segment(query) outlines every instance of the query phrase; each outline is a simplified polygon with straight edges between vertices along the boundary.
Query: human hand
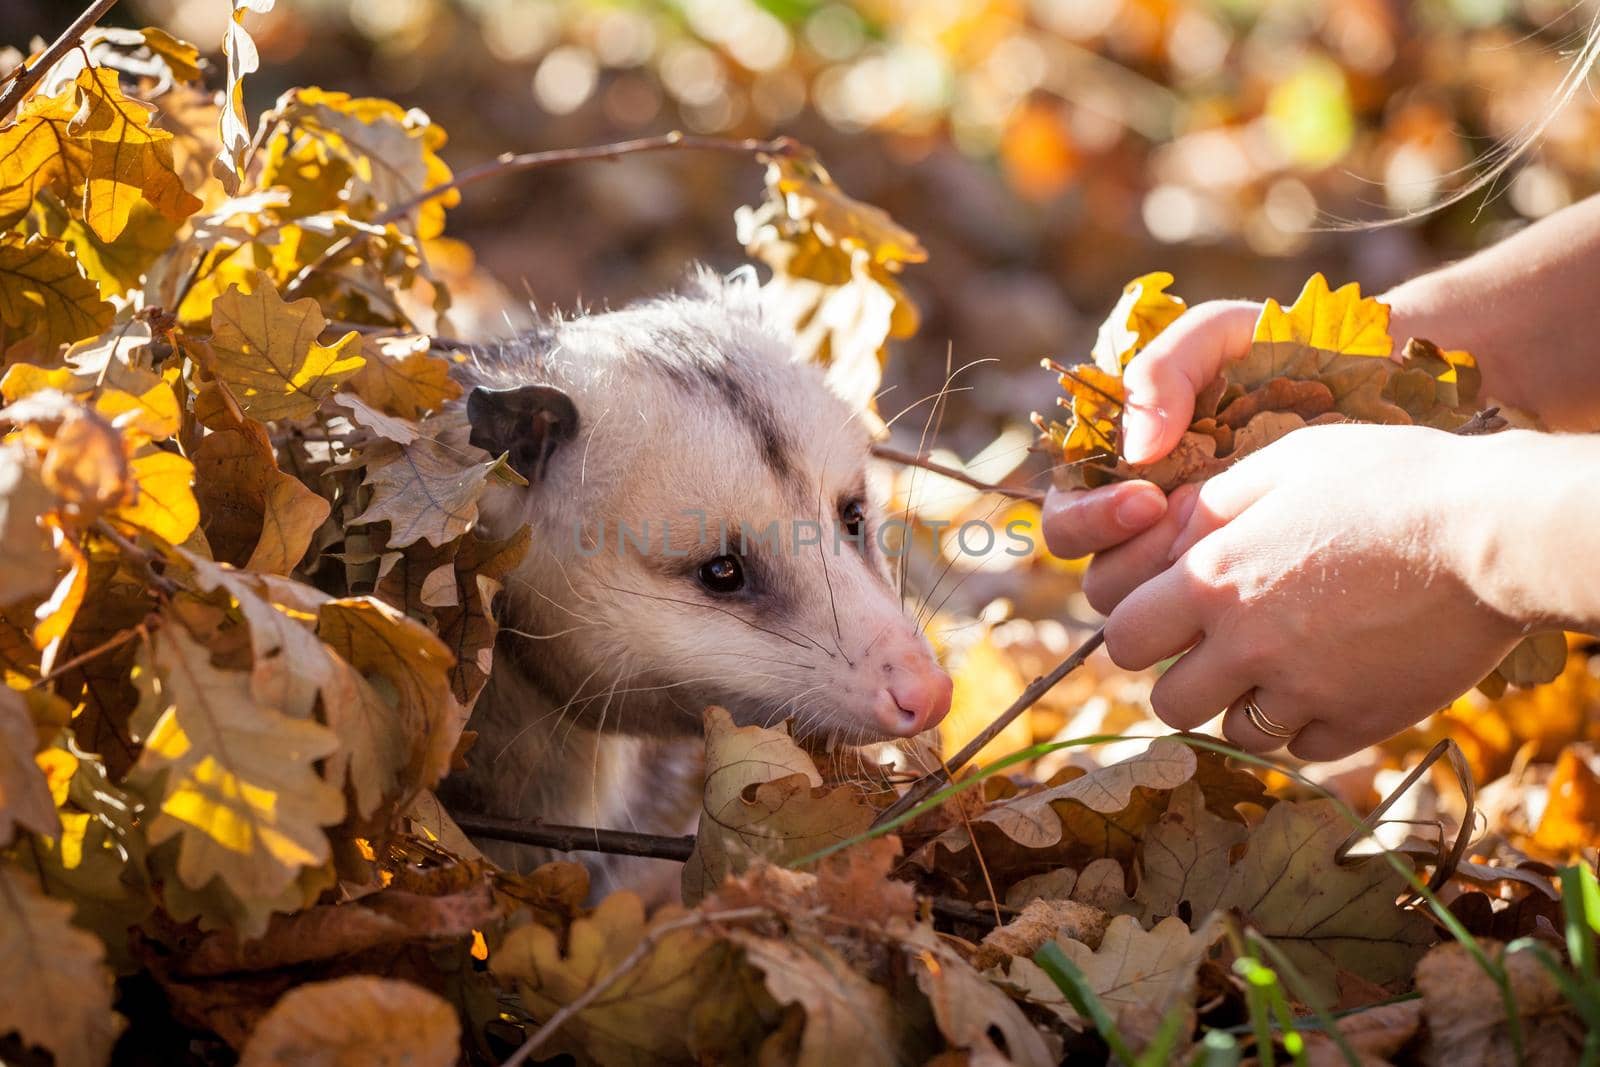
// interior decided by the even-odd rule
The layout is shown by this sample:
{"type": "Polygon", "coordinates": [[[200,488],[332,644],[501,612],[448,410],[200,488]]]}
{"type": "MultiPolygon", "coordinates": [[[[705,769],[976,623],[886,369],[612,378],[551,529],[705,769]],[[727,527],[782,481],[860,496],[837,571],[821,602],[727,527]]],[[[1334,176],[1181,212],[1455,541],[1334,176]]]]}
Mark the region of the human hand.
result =
{"type": "MultiPolygon", "coordinates": [[[[1049,491],[1043,510],[1043,532],[1050,551],[1068,559],[1095,553],[1084,579],[1084,592],[1095,609],[1107,613],[1132,589],[1169,565],[1168,552],[1194,501],[1196,486],[1182,486],[1169,498],[1151,482],[1129,481],[1085,491],[1049,491]]],[[[1196,395],[1216,377],[1225,363],[1247,355],[1262,305],[1245,301],[1217,301],[1198,305],[1183,314],[1128,365],[1124,374],[1127,396],[1123,424],[1122,455],[1132,463],[1154,462],[1170,452],[1191,422],[1196,395]]]]}
{"type": "Polygon", "coordinates": [[[1227,707],[1222,732],[1242,749],[1264,753],[1284,743],[1248,722],[1239,699],[1250,693],[1267,719],[1295,733],[1289,751],[1305,759],[1331,760],[1382,740],[1446,704],[1488,674],[1523,635],[1527,627],[1485,605],[1473,585],[1482,561],[1472,557],[1479,527],[1494,510],[1482,501],[1483,454],[1495,439],[1462,437],[1420,427],[1337,425],[1300,429],[1200,485],[1174,543],[1167,546],[1170,567],[1131,591],[1111,612],[1105,630],[1109,656],[1124,669],[1142,669],[1182,653],[1154,686],[1151,704],[1162,719],[1178,729],[1194,729],[1227,707]]]}

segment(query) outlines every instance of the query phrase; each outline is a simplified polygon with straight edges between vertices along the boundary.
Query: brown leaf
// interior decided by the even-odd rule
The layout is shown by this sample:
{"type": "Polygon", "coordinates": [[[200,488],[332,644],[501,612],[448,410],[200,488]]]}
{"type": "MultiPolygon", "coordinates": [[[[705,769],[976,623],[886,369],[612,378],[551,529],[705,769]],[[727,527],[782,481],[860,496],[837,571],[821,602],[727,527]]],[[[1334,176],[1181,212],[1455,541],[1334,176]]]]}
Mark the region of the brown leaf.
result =
{"type": "Polygon", "coordinates": [[[461,395],[461,388],[450,376],[448,362],[430,350],[428,337],[379,338],[370,348],[366,363],[349,382],[349,388],[369,404],[388,415],[414,420],[436,411],[461,395]]]}
{"type": "Polygon", "coordinates": [[[1061,841],[1064,821],[1053,805],[1069,800],[1101,815],[1123,811],[1132,803],[1134,789],[1173,790],[1193,776],[1197,764],[1192,748],[1180,742],[1159,737],[1140,755],[1091,771],[1064,784],[1025,794],[988,808],[977,820],[999,826],[1010,838],[1029,848],[1047,848],[1061,841]]]}
{"type": "Polygon", "coordinates": [[[121,1022],[112,1010],[113,979],[104,963],[105,949],[97,938],[71,925],[72,905],[44,896],[30,877],[7,865],[0,865],[0,1033],[17,1032],[25,1045],[38,1045],[51,1052],[58,1067],[100,1067],[107,1062],[121,1022]]]}
{"type": "Polygon", "coordinates": [[[55,506],[55,498],[44,486],[36,469],[30,469],[27,453],[20,441],[0,442],[0,592],[0,603],[9,604],[20,602],[45,593],[56,585],[59,570],[64,562],[51,543],[51,536],[38,520],[55,506]]]}
{"type": "Polygon", "coordinates": [[[14,338],[0,355],[14,359],[29,353],[49,360],[61,345],[98,334],[112,324],[114,310],[112,305],[102,300],[96,284],[85,277],[64,244],[39,236],[25,238],[13,232],[0,232],[0,322],[14,338]]]}
{"type": "Polygon", "coordinates": [[[306,984],[288,992],[260,1021],[240,1057],[240,1067],[450,1067],[458,1061],[461,1027],[454,1008],[439,996],[408,982],[366,974],[306,984]]]}
{"type": "Polygon", "coordinates": [[[1059,1056],[1011,998],[977,972],[984,964],[967,962],[928,926],[917,926],[905,938],[904,949],[920,990],[928,999],[938,1028],[953,1048],[966,1050],[977,1063],[982,1056],[994,1056],[993,1062],[1047,1067],[1058,1062],[1059,1056]],[[1000,1036],[1004,1054],[993,1039],[994,1033],[1000,1036]]]}
{"type": "Polygon", "coordinates": [[[1239,823],[1218,817],[1207,810],[1200,786],[1190,781],[1174,792],[1166,813],[1146,833],[1140,848],[1140,880],[1135,895],[1148,920],[1175,915],[1191,922],[1202,918],[1217,907],[1231,872],[1230,853],[1248,838],[1248,831],[1239,823]]]}
{"type": "Polygon", "coordinates": [[[19,827],[48,837],[60,834],[60,824],[47,780],[33,757],[39,746],[39,738],[27,705],[21,695],[11,688],[0,685],[0,848],[11,843],[19,827]]]}
{"type": "Polygon", "coordinates": [[[1286,378],[1273,378],[1238,397],[1221,410],[1216,417],[1217,422],[1236,430],[1241,429],[1262,411],[1290,412],[1307,421],[1334,408],[1333,393],[1320,381],[1294,380],[1286,378]]]}
{"type": "MultiPolygon", "coordinates": [[[[1422,996],[1422,1011],[1427,1023],[1427,1034],[1420,1062],[1428,1067],[1460,1067],[1517,1063],[1500,988],[1460,943],[1447,942],[1432,949],[1416,966],[1416,989],[1422,996]]],[[[1504,966],[1520,1019],[1525,1063],[1556,1065],[1578,1062],[1585,1032],[1551,976],[1529,950],[1506,954],[1504,945],[1489,943],[1482,946],[1491,959],[1504,966]]]]}
{"type": "Polygon", "coordinates": [[[387,544],[399,549],[423,539],[439,547],[468,531],[478,520],[478,501],[486,488],[488,476],[498,461],[478,462],[435,440],[422,437],[404,448],[384,442],[366,450],[367,470],[365,484],[373,487],[372,499],[366,509],[350,521],[354,524],[390,522],[387,544]]]}
{"type": "Polygon", "coordinates": [[[203,438],[193,455],[202,528],[217,560],[248,569],[276,574],[288,574],[308,550],[313,535],[330,514],[330,504],[297,479],[281,471],[264,426],[252,419],[218,426],[203,438]]]}

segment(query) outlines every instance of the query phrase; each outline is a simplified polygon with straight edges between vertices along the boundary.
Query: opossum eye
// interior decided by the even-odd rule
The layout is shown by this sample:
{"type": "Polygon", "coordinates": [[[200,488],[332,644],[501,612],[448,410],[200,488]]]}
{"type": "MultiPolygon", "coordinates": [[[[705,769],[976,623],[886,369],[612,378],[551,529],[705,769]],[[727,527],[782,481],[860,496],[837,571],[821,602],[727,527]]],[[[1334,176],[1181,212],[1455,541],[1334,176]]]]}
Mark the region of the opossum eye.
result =
{"type": "Polygon", "coordinates": [[[839,511],[840,520],[847,534],[853,537],[859,536],[864,526],[866,519],[865,503],[859,498],[852,498],[841,503],[839,511]]]}
{"type": "Polygon", "coordinates": [[[742,563],[736,555],[723,555],[714,558],[701,566],[698,573],[698,579],[705,588],[714,593],[727,594],[736,592],[743,588],[745,581],[742,563]]]}

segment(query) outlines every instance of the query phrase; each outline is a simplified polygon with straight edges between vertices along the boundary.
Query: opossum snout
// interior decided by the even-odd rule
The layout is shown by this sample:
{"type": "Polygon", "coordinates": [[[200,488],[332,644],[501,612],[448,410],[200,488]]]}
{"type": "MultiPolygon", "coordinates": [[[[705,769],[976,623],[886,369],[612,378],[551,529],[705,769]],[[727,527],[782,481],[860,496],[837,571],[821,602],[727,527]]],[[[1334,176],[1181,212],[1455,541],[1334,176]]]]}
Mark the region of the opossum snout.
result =
{"type": "Polygon", "coordinates": [[[909,737],[934,728],[950,710],[953,686],[951,678],[939,665],[924,642],[908,640],[902,644],[885,649],[881,661],[867,666],[876,669],[882,674],[883,688],[878,692],[873,712],[877,727],[890,736],[909,737]]]}

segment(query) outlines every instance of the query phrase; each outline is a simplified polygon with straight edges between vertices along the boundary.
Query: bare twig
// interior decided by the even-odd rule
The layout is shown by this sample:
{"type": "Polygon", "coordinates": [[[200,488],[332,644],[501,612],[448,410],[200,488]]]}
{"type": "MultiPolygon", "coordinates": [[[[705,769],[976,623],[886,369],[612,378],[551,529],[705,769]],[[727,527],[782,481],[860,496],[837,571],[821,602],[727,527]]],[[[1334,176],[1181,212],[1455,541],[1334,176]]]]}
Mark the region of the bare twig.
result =
{"type": "Polygon", "coordinates": [[[879,458],[904,465],[917,467],[957,481],[984,492],[993,493],[1011,498],[1041,503],[1046,495],[1039,490],[1022,487],[1010,487],[983,482],[957,469],[941,464],[926,457],[875,444],[871,449],[872,454],[879,458]]]}
{"type": "Polygon", "coordinates": [[[180,591],[180,586],[161,572],[156,565],[161,562],[157,556],[147,551],[125,537],[104,520],[100,520],[94,525],[95,532],[109,540],[127,557],[142,566],[151,585],[161,595],[169,597],[180,591]]]}
{"type": "MultiPolygon", "coordinates": [[[[674,149],[717,151],[759,156],[791,156],[803,151],[799,142],[785,136],[770,140],[725,138],[691,135],[673,131],[663,135],[594,146],[517,154],[505,153],[492,160],[461,172],[451,181],[428,189],[408,200],[389,208],[374,218],[373,224],[381,227],[404,217],[425,203],[456,190],[494,176],[578,162],[612,160],[628,155],[674,149]]],[[[361,231],[346,236],[333,243],[315,260],[300,270],[285,288],[285,295],[292,298],[298,295],[314,275],[332,263],[349,255],[372,236],[371,232],[361,231]]]]}
{"type": "Polygon", "coordinates": [[[926,898],[929,909],[936,916],[955,921],[991,927],[999,926],[1020,914],[1020,909],[1002,905],[996,906],[987,901],[977,904],[945,897],[926,898]]]}
{"type": "Polygon", "coordinates": [[[56,666],[32,683],[31,688],[38,688],[106,653],[116,649],[147,632],[145,624],[141,624],[119,631],[106,641],[56,666]]]}
{"type": "Polygon", "coordinates": [[[1089,636],[1076,650],[1047,674],[1035,679],[1014,702],[946,763],[922,778],[903,794],[899,800],[879,814],[873,824],[873,829],[889,823],[917,806],[944,785],[1017,717],[1086,660],[1104,641],[1104,627],[1089,636]]]}
{"type": "Polygon", "coordinates": [[[469,835],[539,846],[561,851],[582,851],[663,859],[685,862],[693,851],[694,836],[672,836],[523,821],[482,814],[452,813],[457,825],[469,835]]]}
{"type": "Polygon", "coordinates": [[[0,96],[0,121],[4,121],[21,102],[23,98],[63,56],[79,45],[84,35],[118,0],[94,0],[78,17],[46,50],[33,65],[25,65],[8,77],[11,83],[0,96]]]}
{"type": "Polygon", "coordinates": [[[587,1008],[631,971],[642,963],[666,936],[684,929],[716,923],[735,923],[773,916],[773,910],[763,907],[748,907],[710,913],[692,913],[654,928],[643,935],[637,945],[615,968],[592,984],[580,995],[562,1007],[521,1045],[504,1063],[501,1067],[519,1067],[569,1021],[587,1008]]]}

